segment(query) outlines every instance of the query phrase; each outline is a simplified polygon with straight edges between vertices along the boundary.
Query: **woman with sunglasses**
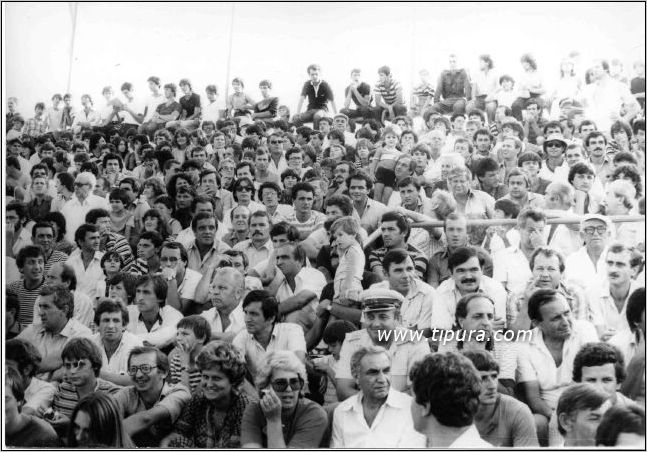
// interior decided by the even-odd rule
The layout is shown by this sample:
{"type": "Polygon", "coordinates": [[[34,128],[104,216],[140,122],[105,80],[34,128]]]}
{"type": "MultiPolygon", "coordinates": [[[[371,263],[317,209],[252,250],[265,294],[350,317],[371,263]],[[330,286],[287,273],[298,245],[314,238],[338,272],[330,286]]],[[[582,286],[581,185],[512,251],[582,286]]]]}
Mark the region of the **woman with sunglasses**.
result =
{"type": "Polygon", "coordinates": [[[122,415],[114,398],[104,393],[96,392],[88,395],[79,401],[74,410],[71,417],[71,422],[67,438],[67,446],[81,448],[134,448],[135,446],[124,428],[122,415]]]}
{"type": "Polygon", "coordinates": [[[243,416],[241,430],[241,443],[243,448],[318,448],[328,426],[328,419],[325,411],[320,405],[303,397],[303,390],[306,379],[305,366],[292,351],[274,351],[267,354],[256,378],[256,385],[260,390],[260,400],[252,403],[247,407],[243,416]]]}
{"type": "Polygon", "coordinates": [[[249,400],[247,396],[241,389],[245,373],[245,363],[239,352],[228,343],[223,341],[213,341],[204,346],[198,355],[196,361],[202,376],[199,390],[195,392],[175,424],[174,431],[162,441],[160,447],[183,448],[240,448],[241,428],[242,417],[249,400]]]}

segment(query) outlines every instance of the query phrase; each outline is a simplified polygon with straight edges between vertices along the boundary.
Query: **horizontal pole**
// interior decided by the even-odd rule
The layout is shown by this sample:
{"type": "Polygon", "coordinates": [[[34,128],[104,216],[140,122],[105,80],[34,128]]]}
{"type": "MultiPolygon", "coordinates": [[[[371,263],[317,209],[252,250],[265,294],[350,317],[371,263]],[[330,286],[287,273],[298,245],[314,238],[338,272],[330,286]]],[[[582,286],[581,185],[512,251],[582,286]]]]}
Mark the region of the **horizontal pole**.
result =
{"type": "MultiPolygon", "coordinates": [[[[502,225],[513,226],[517,224],[517,219],[471,219],[467,218],[467,226],[500,226],[502,225]]],[[[645,216],[639,215],[616,215],[606,217],[614,223],[637,222],[645,221],[645,216]]],[[[547,219],[547,224],[564,224],[566,225],[579,224],[583,216],[570,216],[566,217],[555,217],[547,219]]],[[[419,222],[415,222],[411,224],[411,227],[423,228],[441,228],[444,226],[444,222],[440,220],[433,220],[435,221],[419,222]]]]}

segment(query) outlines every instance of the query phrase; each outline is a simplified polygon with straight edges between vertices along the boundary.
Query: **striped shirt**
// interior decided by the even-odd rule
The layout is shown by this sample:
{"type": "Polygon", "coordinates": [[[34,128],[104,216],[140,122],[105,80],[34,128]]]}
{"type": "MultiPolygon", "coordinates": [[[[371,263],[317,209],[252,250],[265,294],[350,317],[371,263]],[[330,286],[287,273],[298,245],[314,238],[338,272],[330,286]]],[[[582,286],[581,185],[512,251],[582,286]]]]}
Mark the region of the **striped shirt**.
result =
{"type": "MultiPolygon", "coordinates": [[[[407,243],[407,250],[410,256],[413,261],[418,278],[425,280],[428,264],[428,260],[418,249],[407,243]]],[[[382,267],[383,258],[389,250],[385,247],[373,250],[369,255],[369,266],[371,271],[374,272],[377,268],[382,267]]]]}
{"type": "Polygon", "coordinates": [[[22,280],[15,281],[9,284],[7,288],[8,293],[14,294],[18,297],[20,309],[18,320],[22,325],[31,325],[33,321],[33,315],[35,302],[43,285],[44,279],[35,289],[27,289],[25,286],[25,281],[21,279],[22,280]]]}
{"type": "Polygon", "coordinates": [[[387,105],[391,105],[396,103],[397,97],[397,92],[402,90],[401,86],[399,82],[389,77],[389,80],[384,83],[377,83],[375,89],[376,94],[379,94],[387,105]]]}
{"type": "Polygon", "coordinates": [[[122,257],[124,266],[128,265],[133,259],[133,254],[131,249],[128,243],[124,237],[111,231],[108,235],[108,238],[106,242],[104,251],[106,252],[115,251],[122,257]]]}
{"type": "MultiPolygon", "coordinates": [[[[172,353],[170,361],[170,373],[171,383],[175,385],[182,382],[182,367],[181,360],[179,354],[172,353]]],[[[196,389],[201,382],[202,377],[201,370],[197,367],[193,369],[186,369],[189,376],[189,383],[191,394],[195,393],[196,389]]]]}
{"type": "MultiPolygon", "coordinates": [[[[58,391],[54,397],[52,408],[71,419],[74,409],[79,401],[79,397],[76,388],[73,384],[64,381],[60,383],[58,391]]],[[[102,392],[115,395],[121,388],[121,387],[107,381],[97,378],[94,392],[102,392]]]]}
{"type": "Polygon", "coordinates": [[[296,212],[292,213],[294,214],[288,218],[287,217],[287,222],[298,229],[300,237],[302,240],[306,238],[315,230],[322,226],[326,220],[326,216],[320,212],[311,209],[311,215],[305,222],[301,222],[297,219],[296,212]]]}
{"type": "Polygon", "coordinates": [[[61,251],[54,250],[50,256],[45,263],[44,268],[44,274],[47,275],[54,263],[60,262],[64,262],[68,259],[69,255],[61,251]]]}

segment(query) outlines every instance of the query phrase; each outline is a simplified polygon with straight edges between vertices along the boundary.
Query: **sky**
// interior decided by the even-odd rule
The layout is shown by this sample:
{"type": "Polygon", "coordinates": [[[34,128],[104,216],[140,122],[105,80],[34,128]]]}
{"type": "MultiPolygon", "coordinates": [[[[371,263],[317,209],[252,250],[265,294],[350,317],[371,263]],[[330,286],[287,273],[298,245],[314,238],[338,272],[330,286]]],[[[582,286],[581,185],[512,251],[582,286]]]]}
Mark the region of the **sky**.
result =
{"type": "MultiPolygon", "coordinates": [[[[189,77],[197,94],[204,96],[204,86],[216,83],[222,101],[229,80],[241,76],[250,97],[260,99],[258,82],[266,78],[272,81],[274,94],[293,111],[296,106],[302,85],[307,79],[306,67],[312,63],[321,64],[323,78],[331,84],[339,109],[343,102],[343,91],[349,82],[351,68],[361,68],[364,80],[373,86],[377,80],[377,67],[390,65],[394,77],[402,83],[407,100],[422,68],[429,69],[433,80],[447,65],[449,53],[458,54],[460,64],[472,72],[477,71],[478,55],[488,52],[494,61],[496,72],[517,76],[521,71],[520,56],[528,51],[534,55],[549,86],[559,76],[559,63],[569,52],[578,51],[580,55],[578,68],[582,74],[594,58],[618,58],[624,63],[627,76],[633,76],[632,63],[645,56],[645,3],[638,3],[305,3],[154,3],[82,3],[78,5],[70,88],[76,106],[80,106],[80,95],[89,93],[98,109],[102,106],[101,89],[109,84],[117,93],[123,81],[133,83],[136,95],[142,97],[149,95],[146,80],[151,75],[159,76],[165,84],[189,77]]],[[[41,101],[49,105],[53,93],[67,93],[72,30],[69,3],[24,3],[3,3],[3,103],[8,95],[19,97],[18,110],[28,117],[32,116],[34,103],[41,101]]]]}

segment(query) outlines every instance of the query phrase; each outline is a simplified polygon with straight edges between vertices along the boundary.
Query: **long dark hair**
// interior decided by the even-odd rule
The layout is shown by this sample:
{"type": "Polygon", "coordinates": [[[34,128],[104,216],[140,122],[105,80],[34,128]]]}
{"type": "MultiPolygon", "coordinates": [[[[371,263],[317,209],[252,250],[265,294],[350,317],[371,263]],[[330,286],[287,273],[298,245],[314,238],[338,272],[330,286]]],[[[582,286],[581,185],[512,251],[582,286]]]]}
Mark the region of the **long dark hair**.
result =
{"type": "Polygon", "coordinates": [[[76,436],[74,432],[74,421],[79,411],[85,412],[90,418],[90,426],[91,437],[88,442],[94,444],[100,444],[112,448],[135,448],[134,444],[126,432],[123,423],[123,419],[120,411],[114,398],[106,393],[98,392],[94,392],[84,397],[78,402],[70,418],[71,420],[70,427],[68,431],[68,440],[67,445],[70,447],[83,447],[77,443],[76,436]]]}

